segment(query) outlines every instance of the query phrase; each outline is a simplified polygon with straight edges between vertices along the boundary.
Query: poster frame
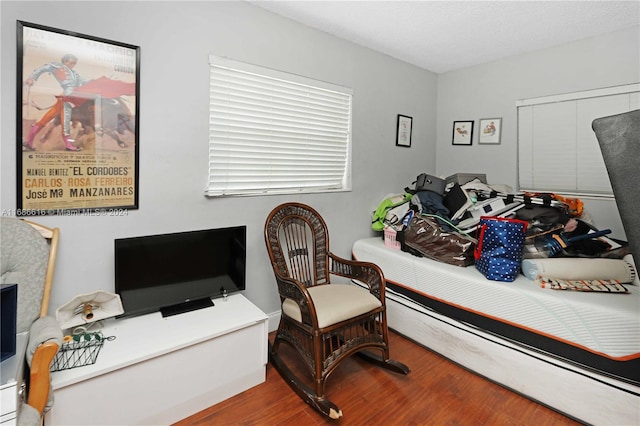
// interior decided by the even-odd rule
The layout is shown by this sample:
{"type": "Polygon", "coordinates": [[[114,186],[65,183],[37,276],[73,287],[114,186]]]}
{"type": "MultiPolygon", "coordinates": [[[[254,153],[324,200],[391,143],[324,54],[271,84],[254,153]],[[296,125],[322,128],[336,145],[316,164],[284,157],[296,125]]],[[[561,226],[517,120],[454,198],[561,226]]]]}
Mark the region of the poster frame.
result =
{"type": "Polygon", "coordinates": [[[16,216],[67,215],[87,214],[94,215],[127,215],[128,211],[139,209],[139,141],[140,91],[140,47],[107,39],[18,20],[17,24],[16,169],[16,216]],[[50,64],[56,64],[56,72],[52,68],[37,77],[49,73],[49,81],[57,81],[58,93],[48,93],[51,100],[46,106],[37,105],[33,98],[38,81],[31,78],[35,72],[32,66],[24,66],[27,59],[35,44],[40,44],[38,56],[50,56],[50,64]],[[89,172],[85,182],[110,182],[112,186],[77,188],[72,190],[98,194],[87,200],[79,196],[77,201],[66,198],[55,200],[63,190],[54,186],[82,170],[89,172]],[[84,151],[68,130],[78,128],[75,118],[67,119],[62,111],[69,105],[72,109],[84,101],[93,109],[89,119],[93,119],[90,126],[79,126],[84,135],[94,141],[91,152],[84,151]],[[103,78],[128,89],[122,95],[85,93],[80,95],[87,100],[74,103],[80,96],[76,89],[93,80],[95,84],[103,78]],[[84,80],[72,89],[68,89],[55,74],[66,55],[60,56],[61,49],[72,55],[78,64],[70,67],[84,80]],[[62,105],[53,119],[38,128],[56,143],[57,152],[51,143],[46,147],[47,153],[38,149],[44,148],[45,136],[30,137],[31,121],[36,122],[31,111],[36,110],[42,119],[47,114],[40,111],[53,109],[57,102],[62,105]],[[60,164],[54,168],[43,166],[35,170],[42,170],[40,187],[32,191],[25,180],[35,178],[27,175],[23,161],[36,162],[42,157],[51,159],[55,154],[60,164]],[[93,74],[82,75],[82,52],[90,54],[93,74]],[[110,155],[114,158],[125,158],[129,167],[110,167],[103,164],[110,155]],[[120,109],[110,114],[105,102],[119,102],[120,109]],[[32,33],[45,40],[56,41],[38,43],[32,33]],[[97,140],[110,146],[108,150],[98,146],[97,140]],[[65,176],[49,176],[54,169],[65,176]],[[82,168],[78,166],[78,158],[82,158],[82,168]],[[123,74],[129,81],[118,80],[123,74]],[[43,199],[35,202],[38,193],[43,199]],[[63,120],[68,123],[66,129],[62,124],[63,120]],[[112,178],[99,181],[99,177],[112,178]],[[25,143],[31,138],[31,145],[25,143]]]}

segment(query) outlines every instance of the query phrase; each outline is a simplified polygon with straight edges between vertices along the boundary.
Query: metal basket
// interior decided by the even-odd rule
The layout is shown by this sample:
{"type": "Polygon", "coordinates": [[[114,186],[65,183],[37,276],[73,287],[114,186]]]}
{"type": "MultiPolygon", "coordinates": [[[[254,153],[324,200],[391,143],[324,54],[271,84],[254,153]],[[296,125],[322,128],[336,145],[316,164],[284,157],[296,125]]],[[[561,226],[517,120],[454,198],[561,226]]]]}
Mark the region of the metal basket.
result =
{"type": "Polygon", "coordinates": [[[65,340],[55,357],[51,365],[50,371],[54,372],[94,364],[96,361],[99,353],[104,344],[105,340],[109,340],[112,338],[105,338],[101,332],[93,332],[69,336],[65,336],[65,340]]]}

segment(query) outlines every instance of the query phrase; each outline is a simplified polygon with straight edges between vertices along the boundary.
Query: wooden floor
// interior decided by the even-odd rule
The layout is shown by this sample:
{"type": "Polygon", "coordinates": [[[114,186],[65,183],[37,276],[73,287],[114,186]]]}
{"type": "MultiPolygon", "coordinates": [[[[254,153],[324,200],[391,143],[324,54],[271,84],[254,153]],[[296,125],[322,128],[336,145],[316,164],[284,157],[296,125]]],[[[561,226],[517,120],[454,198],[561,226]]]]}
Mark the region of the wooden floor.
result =
{"type": "MultiPolygon", "coordinates": [[[[432,352],[390,331],[391,357],[408,365],[412,370],[408,377],[394,374],[369,364],[357,357],[353,357],[343,363],[328,379],[326,387],[326,396],[341,408],[344,417],[337,421],[324,418],[298,398],[269,363],[266,382],[176,423],[177,426],[212,425],[385,425],[580,425],[577,422],[476,375],[432,352]]],[[[296,361],[292,351],[287,351],[287,360],[296,361]]]]}

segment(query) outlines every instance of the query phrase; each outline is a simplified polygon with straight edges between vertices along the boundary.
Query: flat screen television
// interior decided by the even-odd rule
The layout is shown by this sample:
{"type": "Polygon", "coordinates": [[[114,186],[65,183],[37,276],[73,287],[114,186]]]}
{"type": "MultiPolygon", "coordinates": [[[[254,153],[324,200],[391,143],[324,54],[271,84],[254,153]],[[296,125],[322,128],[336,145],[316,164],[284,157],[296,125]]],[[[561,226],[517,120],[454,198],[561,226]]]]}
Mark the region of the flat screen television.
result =
{"type": "Polygon", "coordinates": [[[124,310],[122,317],[135,316],[160,311],[164,317],[215,305],[212,299],[245,289],[246,259],[246,226],[233,227],[115,239],[115,291],[120,295],[124,310]]]}

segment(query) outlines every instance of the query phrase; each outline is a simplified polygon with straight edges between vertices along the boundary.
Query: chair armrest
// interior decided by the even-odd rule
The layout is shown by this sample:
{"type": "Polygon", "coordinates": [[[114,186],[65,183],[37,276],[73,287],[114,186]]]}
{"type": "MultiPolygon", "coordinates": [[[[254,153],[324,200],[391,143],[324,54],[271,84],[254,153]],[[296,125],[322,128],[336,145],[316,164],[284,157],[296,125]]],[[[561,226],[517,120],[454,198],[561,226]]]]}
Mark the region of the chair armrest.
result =
{"type": "Polygon", "coordinates": [[[39,345],[33,356],[31,365],[28,398],[28,404],[42,414],[49,400],[50,392],[50,367],[53,360],[60,347],[56,342],[50,341],[39,345]]]}
{"type": "Polygon", "coordinates": [[[29,338],[26,355],[28,364],[31,366],[32,358],[40,345],[47,342],[53,342],[60,346],[61,346],[63,337],[62,331],[59,324],[56,319],[51,316],[43,316],[34,321],[29,331],[29,338]]]}
{"type": "Polygon", "coordinates": [[[42,414],[50,398],[50,366],[62,343],[62,331],[56,319],[50,316],[44,316],[36,320],[31,327],[29,334],[29,339],[26,356],[28,365],[30,366],[30,375],[28,399],[28,404],[42,414]]]}
{"type": "Polygon", "coordinates": [[[329,253],[330,263],[330,273],[359,281],[369,286],[369,291],[384,303],[386,283],[382,270],[375,263],[344,259],[332,253],[329,253]]]}
{"type": "Polygon", "coordinates": [[[315,306],[307,289],[301,282],[292,278],[283,276],[276,272],[275,275],[279,294],[282,302],[286,298],[290,299],[296,302],[300,309],[303,324],[316,328],[318,327],[316,309],[315,311],[315,306]]]}

